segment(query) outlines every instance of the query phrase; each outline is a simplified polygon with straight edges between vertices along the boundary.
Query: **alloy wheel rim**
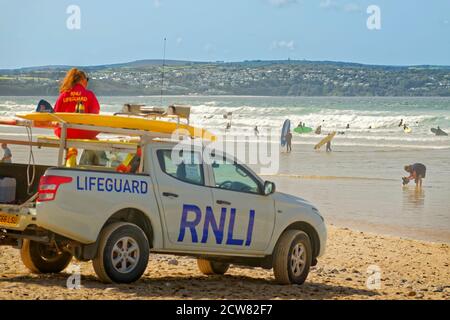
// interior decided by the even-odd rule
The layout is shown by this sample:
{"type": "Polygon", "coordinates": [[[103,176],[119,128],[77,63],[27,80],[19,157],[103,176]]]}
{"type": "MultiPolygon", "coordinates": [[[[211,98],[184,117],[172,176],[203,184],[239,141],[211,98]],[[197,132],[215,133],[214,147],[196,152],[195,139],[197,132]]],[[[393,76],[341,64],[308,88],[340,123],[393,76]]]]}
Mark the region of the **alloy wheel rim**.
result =
{"type": "Polygon", "coordinates": [[[115,243],[112,250],[111,261],[113,266],[115,270],[121,273],[128,273],[132,271],[137,265],[139,261],[140,254],[140,250],[136,240],[130,237],[122,237],[115,243]]]}
{"type": "Polygon", "coordinates": [[[306,265],[306,250],[304,245],[300,243],[297,243],[292,250],[291,256],[290,263],[291,270],[293,275],[297,277],[301,275],[306,265]]]}

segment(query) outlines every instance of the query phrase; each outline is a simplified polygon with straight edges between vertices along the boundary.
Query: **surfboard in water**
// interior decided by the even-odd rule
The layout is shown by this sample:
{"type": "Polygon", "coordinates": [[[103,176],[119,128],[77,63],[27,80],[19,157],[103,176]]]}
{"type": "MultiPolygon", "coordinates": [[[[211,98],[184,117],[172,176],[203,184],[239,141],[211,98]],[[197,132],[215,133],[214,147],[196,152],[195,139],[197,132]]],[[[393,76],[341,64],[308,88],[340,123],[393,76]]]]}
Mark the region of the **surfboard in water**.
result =
{"type": "Polygon", "coordinates": [[[286,144],[286,135],[290,130],[290,121],[288,118],[284,123],[281,132],[281,139],[280,137],[281,146],[285,146],[286,144]]]}
{"type": "Polygon", "coordinates": [[[448,134],[442,130],[441,129],[433,128],[431,130],[432,134],[433,133],[437,136],[448,136],[448,134]]]}
{"type": "Polygon", "coordinates": [[[293,131],[300,134],[307,133],[309,133],[313,131],[313,129],[309,127],[298,127],[293,130],[293,131]]]}
{"type": "Polygon", "coordinates": [[[317,150],[319,149],[328,142],[332,140],[335,137],[336,133],[335,131],[329,134],[317,144],[315,145],[314,149],[317,150]]]}

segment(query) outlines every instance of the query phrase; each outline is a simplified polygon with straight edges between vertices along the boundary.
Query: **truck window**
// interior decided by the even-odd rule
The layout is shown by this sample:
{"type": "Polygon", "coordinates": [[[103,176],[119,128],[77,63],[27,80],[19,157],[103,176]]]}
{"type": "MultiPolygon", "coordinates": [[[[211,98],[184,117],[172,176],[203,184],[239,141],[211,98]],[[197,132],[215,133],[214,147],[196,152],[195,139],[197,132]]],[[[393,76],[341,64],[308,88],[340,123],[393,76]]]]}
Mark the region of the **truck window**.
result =
{"type": "Polygon", "coordinates": [[[184,152],[180,159],[176,159],[172,160],[172,150],[158,150],[157,153],[159,163],[162,171],[171,176],[177,179],[185,182],[194,184],[199,185],[204,185],[204,180],[203,167],[201,163],[201,158],[200,153],[196,152],[184,152]]]}
{"type": "Polygon", "coordinates": [[[228,159],[221,159],[215,161],[212,166],[215,183],[215,185],[217,188],[241,192],[260,194],[261,192],[259,184],[255,177],[252,176],[250,172],[242,166],[228,159]]]}

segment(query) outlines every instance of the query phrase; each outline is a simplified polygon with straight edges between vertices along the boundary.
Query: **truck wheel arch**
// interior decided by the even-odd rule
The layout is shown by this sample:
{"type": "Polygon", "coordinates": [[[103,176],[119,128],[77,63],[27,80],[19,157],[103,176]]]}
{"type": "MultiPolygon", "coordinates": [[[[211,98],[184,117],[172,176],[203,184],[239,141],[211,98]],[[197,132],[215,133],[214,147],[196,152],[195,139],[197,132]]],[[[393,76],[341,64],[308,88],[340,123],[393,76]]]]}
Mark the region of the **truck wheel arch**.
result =
{"type": "Polygon", "coordinates": [[[99,230],[96,242],[86,245],[76,246],[74,250],[73,254],[77,260],[82,261],[89,261],[94,259],[97,255],[99,244],[99,238],[102,230],[112,223],[121,222],[131,223],[137,225],[143,231],[147,238],[149,244],[149,248],[153,247],[154,238],[153,227],[149,217],[142,211],[138,209],[134,208],[124,208],[111,215],[99,230]]]}
{"type": "MultiPolygon", "coordinates": [[[[313,226],[305,222],[295,222],[286,227],[280,235],[287,231],[288,230],[296,230],[303,231],[308,235],[310,239],[313,252],[313,260],[315,260],[318,255],[320,251],[320,242],[319,237],[317,232],[313,226]]],[[[313,266],[314,264],[317,261],[314,261],[313,266]]]]}
{"type": "Polygon", "coordinates": [[[135,224],[141,228],[144,232],[149,242],[149,247],[152,248],[153,244],[154,237],[153,228],[152,224],[149,218],[145,213],[138,209],[132,208],[124,208],[115,213],[106,221],[101,230],[102,230],[108,225],[115,222],[126,222],[135,224]]]}

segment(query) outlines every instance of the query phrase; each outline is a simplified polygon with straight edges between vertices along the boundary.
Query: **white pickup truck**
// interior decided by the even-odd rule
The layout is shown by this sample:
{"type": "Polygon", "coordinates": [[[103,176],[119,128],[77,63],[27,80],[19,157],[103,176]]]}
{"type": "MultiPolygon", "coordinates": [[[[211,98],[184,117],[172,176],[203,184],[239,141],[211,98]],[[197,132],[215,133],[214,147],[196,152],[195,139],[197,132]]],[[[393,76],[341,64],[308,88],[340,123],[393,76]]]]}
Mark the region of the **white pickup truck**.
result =
{"type": "Polygon", "coordinates": [[[312,204],[300,198],[275,191],[274,183],[263,180],[244,164],[224,154],[215,154],[216,159],[210,164],[201,161],[203,149],[193,149],[182,156],[197,160],[198,164],[175,163],[172,158],[173,142],[149,142],[142,146],[142,161],[138,174],[118,173],[107,167],[82,166],[73,168],[36,166],[36,182],[28,187],[25,176],[28,165],[12,164],[0,164],[0,175],[17,179],[17,202],[13,204],[0,204],[0,245],[13,246],[21,250],[21,257],[25,266],[35,273],[55,273],[64,270],[74,257],[81,261],[92,261],[96,273],[102,282],[130,283],[139,279],[146,269],[150,253],[172,254],[196,257],[200,271],[208,275],[225,273],[231,264],[273,269],[275,279],[282,284],[303,284],[311,267],[324,252],[327,235],[323,217],[312,204]],[[26,187],[37,190],[37,195],[30,197],[26,187]]]}

